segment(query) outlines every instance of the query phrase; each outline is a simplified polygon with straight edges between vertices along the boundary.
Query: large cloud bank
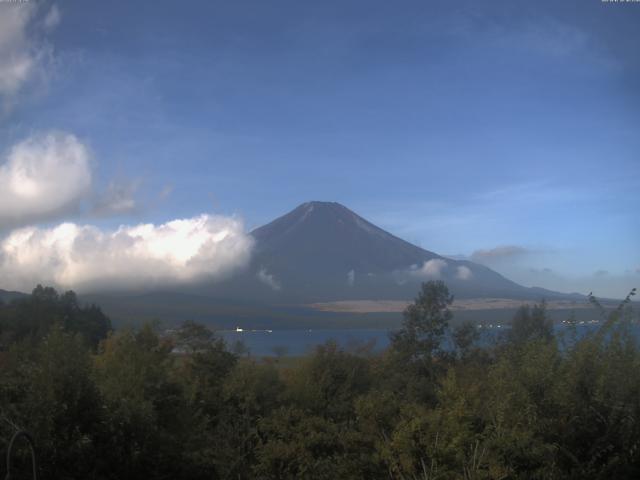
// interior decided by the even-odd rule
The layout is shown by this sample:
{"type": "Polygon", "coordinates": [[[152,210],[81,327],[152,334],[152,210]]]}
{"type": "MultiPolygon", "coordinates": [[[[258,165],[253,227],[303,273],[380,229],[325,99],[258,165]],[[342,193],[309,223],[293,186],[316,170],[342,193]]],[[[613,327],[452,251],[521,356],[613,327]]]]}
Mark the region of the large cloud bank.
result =
{"type": "Polygon", "coordinates": [[[81,226],[71,223],[65,223],[50,229],[31,227],[16,230],[0,242],[0,276],[3,280],[3,287],[19,290],[30,290],[37,282],[86,292],[98,289],[146,289],[210,279],[218,279],[247,264],[253,243],[251,237],[245,233],[242,222],[234,218],[204,215],[195,218],[176,220],[161,225],[145,224],[134,226],[123,226],[111,232],[101,230],[93,226],[81,226]]]}
{"type": "MultiPolygon", "coordinates": [[[[160,225],[145,224],[121,227],[112,232],[94,226],[65,223],[49,228],[37,227],[38,223],[82,216],[99,217],[127,214],[138,210],[135,197],[138,182],[110,182],[105,192],[96,192],[93,187],[92,168],[94,161],[88,147],[71,133],[53,131],[35,134],[7,149],[0,159],[0,288],[28,291],[39,283],[86,292],[107,289],[149,289],[210,279],[219,279],[246,265],[254,243],[237,218],[204,215],[188,219],[176,220],[160,225]]],[[[57,7],[37,2],[0,2],[0,119],[11,113],[25,95],[41,95],[45,89],[33,88],[44,86],[53,65],[53,48],[45,39],[61,20],[61,14],[57,7]]]]}
{"type": "Polygon", "coordinates": [[[90,151],[72,134],[55,132],[28,138],[13,146],[9,151],[5,162],[0,165],[0,229],[22,225],[50,218],[74,208],[89,190],[92,182],[90,163],[90,151]]]}

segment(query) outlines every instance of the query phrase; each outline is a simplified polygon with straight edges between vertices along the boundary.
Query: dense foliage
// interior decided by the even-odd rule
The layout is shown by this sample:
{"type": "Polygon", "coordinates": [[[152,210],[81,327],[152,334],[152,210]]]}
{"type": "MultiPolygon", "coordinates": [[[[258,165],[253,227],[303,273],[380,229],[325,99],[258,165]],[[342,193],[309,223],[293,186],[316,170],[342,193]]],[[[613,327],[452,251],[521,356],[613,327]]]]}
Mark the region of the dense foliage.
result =
{"type": "Polygon", "coordinates": [[[635,320],[628,298],[593,332],[581,337],[575,331],[562,338],[555,337],[543,304],[518,310],[509,334],[489,347],[478,347],[477,327],[463,324],[451,332],[451,297],[443,282],[428,282],[405,314],[405,323],[384,353],[375,355],[365,348],[346,351],[333,343],[322,344],[313,354],[301,359],[254,359],[231,351],[204,326],[189,322],[170,334],[159,334],[151,325],[108,333],[109,323],[96,307],[80,308],[73,294],[57,295],[54,290],[38,288],[30,298],[0,307],[3,349],[0,353],[0,448],[16,428],[27,428],[36,439],[43,477],[61,479],[244,479],[383,479],[640,478],[640,354],[638,342],[627,330],[635,320]],[[442,348],[446,336],[452,339],[453,348],[442,348]]]}
{"type": "Polygon", "coordinates": [[[25,341],[32,342],[37,342],[46,337],[54,326],[61,328],[65,331],[79,334],[91,347],[95,348],[101,340],[105,339],[112,326],[109,319],[96,305],[81,306],[76,295],[72,290],[59,295],[54,288],[38,285],[33,291],[31,295],[5,304],[0,300],[0,351],[6,349],[10,345],[25,341]]]}

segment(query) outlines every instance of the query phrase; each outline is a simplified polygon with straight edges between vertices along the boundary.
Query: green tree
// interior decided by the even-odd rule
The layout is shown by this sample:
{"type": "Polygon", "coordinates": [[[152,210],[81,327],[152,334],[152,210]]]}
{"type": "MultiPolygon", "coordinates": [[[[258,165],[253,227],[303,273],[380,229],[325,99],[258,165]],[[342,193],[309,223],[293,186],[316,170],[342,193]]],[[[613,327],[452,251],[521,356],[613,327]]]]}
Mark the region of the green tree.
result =
{"type": "Polygon", "coordinates": [[[449,323],[453,316],[449,308],[453,301],[453,297],[450,293],[445,283],[441,281],[430,281],[422,284],[421,290],[414,302],[405,309],[402,329],[392,335],[392,345],[394,349],[403,353],[410,359],[418,359],[431,356],[439,351],[442,340],[449,323]]]}
{"type": "Polygon", "coordinates": [[[44,338],[54,325],[59,325],[66,331],[80,334],[92,348],[96,348],[99,342],[106,337],[111,328],[111,321],[96,305],[80,306],[76,295],[72,290],[60,295],[51,287],[45,287],[38,285],[28,297],[15,300],[9,305],[0,309],[0,340],[6,345],[26,339],[32,342],[37,342],[44,338]]]}
{"type": "Polygon", "coordinates": [[[101,450],[99,471],[109,478],[155,478],[159,479],[179,477],[189,465],[184,462],[185,454],[184,447],[193,423],[193,417],[186,401],[181,383],[172,377],[173,360],[171,356],[172,345],[161,341],[150,325],[146,325],[136,332],[128,328],[112,335],[104,341],[95,362],[95,379],[104,400],[105,427],[100,438],[101,450]]]}
{"type": "Polygon", "coordinates": [[[402,329],[391,334],[391,344],[382,364],[380,374],[386,383],[385,387],[395,391],[408,398],[423,402],[435,403],[436,399],[437,383],[445,368],[445,354],[440,347],[452,316],[449,307],[454,300],[443,281],[430,281],[422,284],[419,294],[415,301],[405,309],[402,329]]]}
{"type": "MultiPolygon", "coordinates": [[[[64,331],[58,326],[52,328],[44,340],[35,346],[25,342],[13,346],[5,358],[0,373],[0,410],[17,428],[29,430],[36,440],[40,465],[49,478],[67,479],[90,476],[95,470],[99,450],[95,441],[102,422],[101,399],[98,390],[93,383],[91,357],[86,345],[81,337],[64,331]]],[[[0,436],[7,438],[13,432],[4,430],[0,436]]]]}
{"type": "Polygon", "coordinates": [[[465,322],[453,329],[452,335],[452,339],[458,355],[462,359],[466,359],[470,354],[474,346],[480,337],[477,327],[472,322],[465,322]]]}
{"type": "Polygon", "coordinates": [[[251,478],[297,479],[302,478],[314,480],[353,479],[367,479],[388,478],[387,472],[378,468],[371,455],[373,446],[351,425],[332,421],[331,419],[309,413],[292,406],[279,408],[271,415],[259,421],[258,426],[262,440],[257,449],[257,457],[251,478]]]}
{"type": "Polygon", "coordinates": [[[299,367],[289,373],[287,378],[289,397],[295,404],[304,410],[312,412],[317,415],[339,421],[346,421],[354,418],[354,399],[367,391],[372,380],[367,359],[347,353],[338,346],[336,342],[330,341],[317,347],[314,354],[304,360],[299,367]]]}
{"type": "Polygon", "coordinates": [[[259,363],[249,360],[239,362],[225,378],[221,397],[224,408],[211,420],[207,432],[208,441],[202,445],[201,454],[213,465],[219,478],[232,479],[254,477],[251,470],[256,461],[256,452],[261,439],[258,426],[261,419],[267,417],[277,408],[283,404],[284,385],[274,365],[270,363],[259,363]]]}
{"type": "Polygon", "coordinates": [[[546,303],[543,299],[541,303],[535,304],[532,309],[528,304],[520,306],[516,312],[511,322],[511,328],[507,335],[508,340],[514,344],[520,345],[528,342],[541,340],[544,341],[549,341],[554,338],[553,329],[553,321],[547,316],[546,303]]]}
{"type": "Polygon", "coordinates": [[[210,329],[203,325],[192,321],[184,321],[175,332],[173,340],[176,347],[183,352],[191,354],[204,351],[209,348],[215,339],[215,335],[210,329]]]}

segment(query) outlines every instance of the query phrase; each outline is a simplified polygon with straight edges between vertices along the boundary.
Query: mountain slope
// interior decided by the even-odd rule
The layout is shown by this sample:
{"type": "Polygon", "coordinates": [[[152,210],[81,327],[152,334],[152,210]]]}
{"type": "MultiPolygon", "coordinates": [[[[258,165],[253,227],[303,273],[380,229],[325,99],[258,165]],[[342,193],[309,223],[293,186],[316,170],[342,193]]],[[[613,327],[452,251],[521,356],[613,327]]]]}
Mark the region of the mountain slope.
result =
{"type": "Polygon", "coordinates": [[[441,258],[433,252],[429,252],[396,237],[374,225],[338,203],[318,202],[308,202],[268,224],[253,231],[252,234],[256,241],[255,255],[268,267],[304,273],[340,271],[344,274],[351,270],[370,273],[383,273],[424,260],[441,258]]]}
{"type": "MultiPolygon", "coordinates": [[[[201,303],[201,297],[225,305],[236,302],[246,306],[252,304],[290,305],[341,300],[409,300],[416,296],[422,282],[434,279],[444,280],[457,298],[504,298],[528,300],[582,298],[577,294],[568,295],[537,288],[526,288],[511,281],[489,268],[469,261],[446,258],[405,241],[379,228],[342,205],[332,202],[308,202],[250,233],[256,241],[251,261],[247,268],[222,282],[175,286],[170,293],[149,292],[149,297],[142,298],[118,295],[113,300],[121,305],[182,304],[201,303]]],[[[21,294],[0,291],[0,299],[7,301],[21,294]]],[[[237,310],[235,306],[225,311],[230,315],[237,310]]],[[[106,295],[126,292],[93,292],[106,295]]]]}
{"type": "MultiPolygon", "coordinates": [[[[421,282],[432,279],[443,279],[458,297],[540,298],[540,291],[521,286],[484,266],[467,261],[449,259],[409,243],[379,228],[342,205],[332,202],[308,202],[270,223],[251,232],[256,241],[256,245],[250,270],[245,276],[245,288],[254,295],[293,301],[310,301],[346,299],[406,299],[415,296],[421,282]],[[253,286],[248,287],[246,276],[254,276],[253,286]]],[[[548,298],[565,296],[551,291],[548,298]]]]}
{"type": "Polygon", "coordinates": [[[23,298],[27,296],[27,294],[19,292],[13,291],[8,291],[0,289],[0,301],[7,303],[11,302],[13,300],[23,298]]]}

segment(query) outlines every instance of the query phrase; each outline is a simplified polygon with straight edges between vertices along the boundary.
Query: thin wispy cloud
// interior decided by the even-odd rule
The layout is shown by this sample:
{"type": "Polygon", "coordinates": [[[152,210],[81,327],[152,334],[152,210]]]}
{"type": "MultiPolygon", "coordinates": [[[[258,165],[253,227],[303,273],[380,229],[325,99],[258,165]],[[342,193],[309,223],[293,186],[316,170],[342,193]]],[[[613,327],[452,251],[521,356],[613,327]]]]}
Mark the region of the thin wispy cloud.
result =
{"type": "Polygon", "coordinates": [[[520,50],[532,54],[538,55],[557,60],[565,60],[575,57],[581,57],[586,54],[594,61],[598,61],[601,56],[595,47],[589,34],[583,29],[573,24],[549,17],[539,17],[534,20],[528,20],[517,24],[509,23],[493,23],[486,31],[486,38],[489,43],[499,47],[520,50]]]}
{"type": "Polygon", "coordinates": [[[268,273],[265,268],[261,268],[257,273],[256,276],[261,282],[268,286],[275,291],[281,291],[282,287],[281,283],[277,280],[273,274],[268,273]]]}
{"type": "Polygon", "coordinates": [[[355,272],[353,269],[348,272],[347,273],[347,284],[350,286],[354,286],[355,282],[355,272]]]}
{"type": "Polygon", "coordinates": [[[558,272],[548,267],[540,268],[528,267],[509,269],[508,274],[509,278],[523,285],[531,287],[535,286],[566,293],[578,292],[585,295],[592,291],[596,296],[610,298],[622,298],[633,288],[638,286],[638,275],[631,272],[596,271],[590,274],[574,275],[558,272]]]}
{"type": "Polygon", "coordinates": [[[122,182],[111,181],[108,185],[105,191],[98,195],[91,209],[92,214],[98,216],[114,216],[132,213],[136,211],[139,207],[138,203],[136,199],[136,194],[139,187],[139,182],[135,181],[120,181],[122,182]]]}
{"type": "Polygon", "coordinates": [[[172,185],[166,185],[160,190],[159,197],[160,200],[164,200],[171,196],[173,192],[174,188],[172,185]]]}
{"type": "Polygon", "coordinates": [[[575,202],[592,199],[595,192],[590,188],[573,186],[569,187],[565,184],[561,184],[556,181],[548,180],[539,180],[530,182],[514,183],[497,188],[483,191],[475,196],[476,201],[491,203],[501,203],[507,201],[511,203],[531,205],[536,205],[563,202],[575,202]]]}
{"type": "Polygon", "coordinates": [[[2,112],[6,114],[14,106],[18,96],[27,84],[37,79],[45,80],[51,63],[51,47],[44,38],[59,24],[61,15],[55,4],[46,11],[45,6],[39,2],[0,2],[0,100],[2,108],[2,112]]]}
{"type": "Polygon", "coordinates": [[[519,17],[490,14],[491,9],[474,8],[459,10],[452,16],[448,30],[449,35],[473,41],[474,45],[481,44],[484,49],[517,51],[530,56],[536,56],[556,61],[568,61],[572,60],[593,63],[600,68],[612,65],[610,57],[588,30],[574,21],[563,19],[547,14],[538,15],[531,17],[525,14],[519,17]]]}
{"type": "Polygon", "coordinates": [[[61,20],[61,14],[59,9],[56,5],[52,5],[50,9],[44,18],[43,23],[45,30],[50,31],[57,27],[61,20]]]}
{"type": "Polygon", "coordinates": [[[507,260],[522,256],[532,252],[531,250],[521,246],[513,245],[506,245],[504,246],[500,246],[489,249],[480,249],[473,252],[470,257],[472,261],[480,263],[490,263],[507,260]]]}

